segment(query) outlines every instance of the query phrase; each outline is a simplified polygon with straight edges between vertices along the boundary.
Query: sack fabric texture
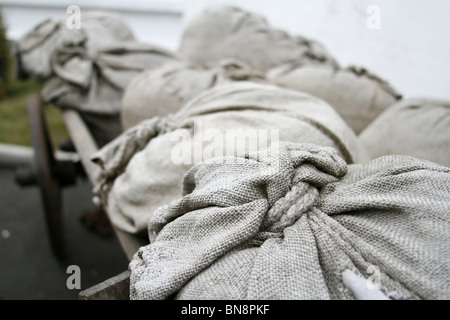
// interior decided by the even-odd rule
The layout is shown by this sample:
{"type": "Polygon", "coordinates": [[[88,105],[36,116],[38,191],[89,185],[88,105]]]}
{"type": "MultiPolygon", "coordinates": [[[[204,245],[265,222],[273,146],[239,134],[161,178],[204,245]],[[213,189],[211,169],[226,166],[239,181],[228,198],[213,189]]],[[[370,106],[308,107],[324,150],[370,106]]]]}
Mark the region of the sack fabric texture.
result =
{"type": "Polygon", "coordinates": [[[360,134],[359,139],[364,146],[371,158],[376,158],[381,156],[393,154],[408,155],[431,161],[450,167],[450,102],[435,99],[411,98],[399,102],[389,108],[378,117],[360,134]]]}
{"type": "Polygon", "coordinates": [[[261,15],[233,7],[220,7],[207,10],[192,20],[184,30],[178,50],[178,54],[185,59],[197,64],[207,66],[213,66],[223,59],[231,58],[240,60],[256,70],[264,72],[273,67],[284,63],[295,62],[306,64],[324,64],[334,66],[339,65],[336,61],[326,50],[322,45],[317,42],[302,36],[293,36],[284,31],[272,28],[261,15]]]}
{"type": "Polygon", "coordinates": [[[151,243],[139,249],[131,262],[130,299],[235,299],[239,300],[340,299],[352,299],[356,298],[344,283],[348,270],[360,276],[390,299],[450,299],[450,215],[450,168],[406,156],[389,156],[376,159],[366,164],[349,165],[337,154],[336,149],[308,144],[281,143],[263,151],[249,152],[246,156],[208,160],[191,168],[183,178],[183,197],[159,208],[150,219],[148,226],[151,243]]]}
{"type": "Polygon", "coordinates": [[[66,19],[57,20],[50,19],[43,21],[19,40],[17,53],[22,74],[35,77],[44,83],[42,95],[45,102],[51,102],[61,108],[72,108],[84,113],[89,113],[86,120],[89,127],[95,132],[102,132],[100,136],[94,136],[99,144],[103,145],[111,140],[120,133],[120,102],[124,89],[135,76],[144,70],[158,67],[165,62],[177,59],[174,54],[163,48],[137,41],[128,27],[117,15],[111,13],[94,11],[80,13],[80,28],[69,29],[66,25],[66,19]],[[101,124],[104,117],[107,124],[101,124]]]}
{"type": "Polygon", "coordinates": [[[146,233],[149,219],[157,208],[178,198],[181,193],[183,176],[194,164],[215,157],[240,154],[250,151],[267,149],[271,142],[288,141],[313,144],[335,148],[337,153],[348,163],[360,163],[367,159],[364,151],[360,146],[356,136],[334,110],[327,104],[321,100],[306,94],[269,85],[242,81],[224,84],[208,90],[190,100],[183,108],[173,115],[163,118],[157,117],[144,121],[126,131],[95,154],[92,159],[102,168],[94,191],[99,194],[107,209],[114,225],[123,231],[136,234],[146,233]]]}
{"type": "Polygon", "coordinates": [[[319,98],[323,99],[336,109],[336,110],[355,132],[357,135],[365,128],[382,112],[400,99],[401,95],[386,81],[375,75],[364,68],[353,66],[345,68],[337,68],[324,65],[311,65],[307,66],[295,64],[286,64],[273,68],[268,71],[266,76],[268,80],[280,86],[305,92],[313,95],[319,98]]]}
{"type": "Polygon", "coordinates": [[[143,120],[158,116],[166,116],[179,110],[186,102],[200,93],[208,89],[221,84],[233,81],[242,81],[265,82],[263,74],[252,70],[242,62],[230,59],[226,59],[219,62],[217,66],[209,69],[183,61],[168,62],[159,68],[147,70],[134,78],[126,88],[121,103],[121,119],[123,131],[129,129],[143,120]]]}

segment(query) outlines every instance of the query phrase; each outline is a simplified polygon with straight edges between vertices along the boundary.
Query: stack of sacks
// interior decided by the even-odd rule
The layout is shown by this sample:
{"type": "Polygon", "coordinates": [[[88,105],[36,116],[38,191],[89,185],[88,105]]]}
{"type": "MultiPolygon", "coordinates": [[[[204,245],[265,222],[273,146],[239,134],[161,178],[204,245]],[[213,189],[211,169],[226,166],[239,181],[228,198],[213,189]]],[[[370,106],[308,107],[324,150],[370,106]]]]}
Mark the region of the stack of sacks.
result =
{"type": "Polygon", "coordinates": [[[345,68],[341,68],[338,63],[327,51],[324,47],[317,42],[300,36],[294,36],[269,26],[264,18],[257,14],[232,7],[207,10],[191,21],[184,31],[178,51],[180,57],[199,65],[210,67],[225,58],[233,58],[244,62],[252,68],[265,74],[267,80],[280,86],[305,92],[317,96],[332,105],[354,131],[357,135],[383,111],[398,100],[401,96],[384,80],[363,68],[352,66],[345,68]]]}
{"type": "MultiPolygon", "coordinates": [[[[408,156],[386,156],[369,162],[363,143],[374,158],[378,156],[376,146],[396,140],[376,133],[394,134],[381,126],[395,127],[384,118],[404,116],[403,123],[415,120],[410,110],[419,112],[424,104],[431,111],[430,104],[444,114],[444,103],[420,102],[416,109],[393,107],[382,113],[401,97],[388,83],[364,69],[353,67],[344,69],[317,43],[270,28],[262,17],[235,8],[205,11],[185,29],[178,53],[186,62],[168,63],[157,69],[144,72],[129,85],[123,98],[122,122],[127,130],[96,153],[92,159],[101,169],[95,188],[117,229],[133,234],[148,236],[152,243],[138,249],[131,262],[130,297],[136,299],[339,299],[449,299],[450,223],[448,214],[450,207],[449,168],[408,156]]],[[[444,131],[445,119],[439,122],[431,115],[420,116],[437,131],[444,131]]],[[[447,145],[444,137],[437,133],[436,145],[447,145]]]]}
{"type": "Polygon", "coordinates": [[[207,10],[192,20],[184,30],[178,52],[181,57],[196,64],[209,67],[214,66],[222,59],[231,58],[239,60],[253,68],[264,73],[269,69],[284,63],[293,62],[305,64],[323,64],[331,66],[338,66],[336,62],[319,43],[300,36],[293,36],[283,31],[272,28],[262,16],[233,7],[207,10]]]}
{"type": "Polygon", "coordinates": [[[282,31],[271,28],[262,16],[233,7],[225,7],[206,11],[189,23],[183,33],[178,53],[183,62],[168,63],[155,70],[146,71],[129,84],[124,93],[122,103],[122,125],[125,130],[145,119],[155,116],[164,116],[176,111],[191,98],[205,90],[229,81],[249,81],[262,82],[268,69],[283,63],[292,62],[310,65],[315,64],[325,65],[336,67],[337,63],[320,44],[300,36],[294,37],[282,31]]]}
{"type": "Polygon", "coordinates": [[[122,132],[120,124],[120,101],[125,88],[135,76],[144,70],[154,68],[168,61],[172,61],[176,59],[174,54],[162,48],[155,46],[138,42],[129,29],[120,18],[113,14],[102,12],[82,12],[80,19],[80,29],[71,30],[67,28],[65,19],[59,20],[46,20],[38,25],[19,40],[18,47],[18,54],[20,73],[40,79],[44,84],[42,95],[45,102],[52,102],[60,108],[72,108],[79,111],[91,130],[95,139],[101,147],[122,132]]]}
{"type": "Polygon", "coordinates": [[[344,69],[340,68],[336,68],[324,65],[313,65],[307,66],[300,64],[286,64],[273,68],[268,71],[266,76],[268,80],[280,86],[305,92],[316,96],[323,99],[336,109],[357,135],[374,120],[377,116],[402,97],[386,81],[371,73],[365,69],[352,66],[344,69]]]}
{"type": "Polygon", "coordinates": [[[243,81],[229,83],[207,90],[189,101],[184,107],[172,116],[162,118],[156,117],[142,122],[126,131],[120,136],[100,150],[92,159],[102,167],[102,173],[97,182],[95,190],[100,195],[115,226],[123,231],[135,234],[147,233],[147,223],[157,208],[167,204],[180,196],[182,179],[184,175],[194,164],[204,160],[225,155],[234,155],[267,148],[270,142],[285,141],[307,143],[334,148],[339,156],[349,163],[358,163],[366,160],[365,154],[359,145],[356,136],[335,111],[328,104],[310,95],[269,85],[243,81]]]}
{"type": "Polygon", "coordinates": [[[446,101],[442,101],[431,99],[415,98],[417,99],[407,99],[396,104],[389,108],[384,112],[360,134],[359,139],[367,150],[368,154],[372,159],[387,155],[408,155],[431,161],[450,167],[450,103],[446,101]]]}
{"type": "Polygon", "coordinates": [[[347,165],[334,149],[315,145],[286,143],[258,152],[252,152],[242,157],[214,159],[197,165],[186,173],[183,183],[183,197],[159,208],[150,218],[148,227],[151,243],[140,248],[131,261],[130,299],[152,299],[275,300],[302,299],[311,300],[334,299],[445,299],[450,299],[450,168],[406,156],[389,156],[377,159],[363,165],[347,165]]]}
{"type": "Polygon", "coordinates": [[[242,62],[227,59],[220,61],[218,66],[209,69],[187,62],[168,62],[159,68],[148,70],[135,77],[126,88],[124,92],[121,104],[121,120],[123,130],[126,130],[137,124],[143,120],[158,116],[165,116],[177,111],[189,100],[198,94],[212,87],[233,81],[243,81],[264,82],[264,78],[262,74],[251,69],[242,62]]]}

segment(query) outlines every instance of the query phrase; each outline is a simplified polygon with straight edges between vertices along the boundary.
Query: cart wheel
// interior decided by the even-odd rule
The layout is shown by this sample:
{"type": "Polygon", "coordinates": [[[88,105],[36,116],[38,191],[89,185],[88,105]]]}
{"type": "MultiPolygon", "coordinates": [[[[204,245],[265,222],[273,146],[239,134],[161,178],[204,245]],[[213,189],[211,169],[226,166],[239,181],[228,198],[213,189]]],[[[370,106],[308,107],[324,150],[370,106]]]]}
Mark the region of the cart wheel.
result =
{"type": "Polygon", "coordinates": [[[28,110],[32,140],[32,144],[34,149],[34,162],[35,166],[34,171],[36,181],[40,189],[42,199],[45,213],[47,226],[52,249],[56,257],[60,260],[64,258],[64,246],[62,226],[61,191],[61,182],[58,178],[57,174],[60,169],[54,157],[53,149],[51,144],[39,94],[30,94],[28,102],[28,110]]]}

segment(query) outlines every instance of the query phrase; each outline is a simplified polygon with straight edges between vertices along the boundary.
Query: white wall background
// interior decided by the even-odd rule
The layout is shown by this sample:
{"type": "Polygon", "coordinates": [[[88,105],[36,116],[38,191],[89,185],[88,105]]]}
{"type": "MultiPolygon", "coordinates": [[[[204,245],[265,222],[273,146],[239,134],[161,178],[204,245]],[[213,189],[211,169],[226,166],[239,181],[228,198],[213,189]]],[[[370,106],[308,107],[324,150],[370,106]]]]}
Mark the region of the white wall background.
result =
{"type": "Polygon", "coordinates": [[[171,50],[176,50],[184,27],[194,17],[209,6],[233,4],[264,15],[273,27],[283,29],[294,34],[300,34],[314,39],[322,43],[343,66],[354,64],[363,66],[389,81],[405,98],[414,97],[426,97],[450,100],[450,1],[446,0],[258,0],[102,0],[81,1],[69,0],[43,0],[39,1],[21,0],[10,1],[0,0],[11,38],[16,38],[47,17],[66,16],[65,8],[71,4],[78,4],[82,10],[108,9],[119,13],[141,41],[150,42],[162,45],[171,50]],[[368,13],[367,8],[371,5],[377,5],[380,9],[380,30],[370,30],[367,26],[368,13]]]}
{"type": "Polygon", "coordinates": [[[300,34],[317,40],[325,46],[342,65],[355,64],[365,66],[387,80],[406,97],[432,97],[450,100],[450,1],[446,0],[316,0],[312,1],[300,0],[247,0],[243,1],[233,0],[222,1],[216,0],[191,0],[186,8],[184,15],[184,24],[207,6],[232,3],[264,15],[272,26],[283,29],[294,34],[300,34]],[[380,9],[380,30],[370,30],[367,26],[367,20],[370,16],[366,10],[371,5],[377,5],[380,9]]]}

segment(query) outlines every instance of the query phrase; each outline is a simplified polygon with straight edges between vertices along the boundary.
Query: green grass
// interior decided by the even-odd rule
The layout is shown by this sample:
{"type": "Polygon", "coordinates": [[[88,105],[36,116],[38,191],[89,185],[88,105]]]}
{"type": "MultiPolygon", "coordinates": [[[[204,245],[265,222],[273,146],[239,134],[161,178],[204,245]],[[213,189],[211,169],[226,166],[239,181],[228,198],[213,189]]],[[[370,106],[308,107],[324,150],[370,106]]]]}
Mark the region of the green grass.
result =
{"type": "MultiPolygon", "coordinates": [[[[27,110],[27,103],[29,94],[40,91],[40,86],[37,81],[32,79],[25,81],[13,81],[10,85],[8,92],[8,97],[0,100],[0,142],[27,146],[31,146],[31,142],[30,123],[27,110]]],[[[49,105],[45,107],[45,116],[52,143],[54,148],[58,149],[58,142],[69,137],[59,109],[53,105],[49,105]]]]}

